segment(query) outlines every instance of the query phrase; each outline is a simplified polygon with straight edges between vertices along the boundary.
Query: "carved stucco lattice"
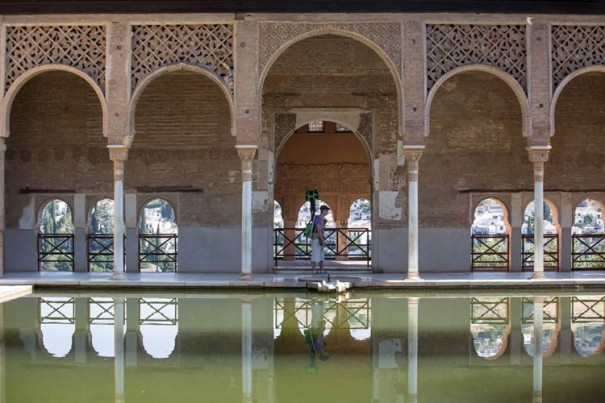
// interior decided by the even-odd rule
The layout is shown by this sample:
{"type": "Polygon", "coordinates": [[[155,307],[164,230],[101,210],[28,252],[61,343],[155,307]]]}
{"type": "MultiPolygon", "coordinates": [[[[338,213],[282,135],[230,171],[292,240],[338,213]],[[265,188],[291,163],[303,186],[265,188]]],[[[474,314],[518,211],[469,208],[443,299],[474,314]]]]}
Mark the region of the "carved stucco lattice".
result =
{"type": "Polygon", "coordinates": [[[105,86],[106,47],[106,35],[105,28],[101,26],[8,26],[7,30],[6,47],[6,89],[10,86],[17,78],[30,69],[37,66],[48,64],[59,64],[77,68],[88,74],[103,90],[105,86]]]}
{"type": "Polygon", "coordinates": [[[401,24],[393,22],[359,23],[283,23],[261,22],[259,25],[259,66],[261,73],[273,55],[285,44],[294,38],[317,31],[326,30],[339,31],[346,35],[347,32],[359,35],[366,38],[382,50],[388,57],[396,68],[399,75],[402,69],[401,63],[401,24]]]}
{"type": "Polygon", "coordinates": [[[186,63],[207,69],[219,77],[233,93],[233,70],[234,66],[233,47],[233,26],[229,24],[204,24],[202,25],[142,25],[133,27],[132,52],[132,85],[134,89],[139,82],[158,69],[165,66],[178,63],[186,63]]]}
{"type": "Polygon", "coordinates": [[[555,88],[570,74],[579,69],[596,65],[605,65],[605,26],[553,26],[551,32],[553,72],[553,88],[555,88]]]}
{"type": "Polygon", "coordinates": [[[372,142],[373,134],[373,119],[371,113],[361,113],[360,116],[360,121],[359,126],[357,131],[364,141],[367,148],[372,155],[373,147],[373,140],[372,142]]]}
{"type": "Polygon", "coordinates": [[[274,148],[275,152],[278,152],[287,136],[291,133],[296,129],[296,114],[279,113],[275,115],[275,141],[274,148]]]}
{"type": "Polygon", "coordinates": [[[439,24],[426,26],[427,43],[427,83],[429,91],[439,79],[448,72],[465,65],[476,64],[486,65],[498,68],[506,72],[516,79],[522,87],[526,89],[526,66],[527,54],[525,25],[466,25],[439,24]]]}

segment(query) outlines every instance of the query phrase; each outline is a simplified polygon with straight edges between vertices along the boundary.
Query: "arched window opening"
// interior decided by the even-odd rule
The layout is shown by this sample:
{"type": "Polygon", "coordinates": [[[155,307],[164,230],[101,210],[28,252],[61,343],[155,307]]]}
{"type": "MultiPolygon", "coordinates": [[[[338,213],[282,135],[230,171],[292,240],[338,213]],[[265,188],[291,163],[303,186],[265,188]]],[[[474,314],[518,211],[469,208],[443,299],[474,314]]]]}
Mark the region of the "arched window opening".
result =
{"type": "Polygon", "coordinates": [[[58,199],[54,199],[47,203],[43,209],[40,218],[40,222],[38,238],[38,263],[40,271],[74,271],[74,227],[72,217],[72,212],[68,204],[63,201],[58,199]]]}
{"type": "Polygon", "coordinates": [[[140,213],[139,226],[139,263],[141,272],[177,272],[177,256],[178,228],[175,213],[170,203],[163,199],[158,198],[152,200],[145,204],[140,213]]]}
{"type": "Polygon", "coordinates": [[[169,358],[175,348],[178,331],[178,303],[176,298],[142,298],[140,301],[140,330],[144,349],[152,358],[161,359],[169,358]]]}
{"type": "Polygon", "coordinates": [[[571,301],[572,315],[571,328],[573,335],[575,351],[581,356],[586,357],[596,355],[602,352],[605,348],[604,344],[605,334],[605,297],[599,296],[583,296],[581,297],[572,297],[571,301]]]}
{"type": "MultiPolygon", "coordinates": [[[[546,357],[552,355],[556,349],[557,345],[558,334],[560,329],[559,320],[559,298],[552,298],[544,301],[543,308],[543,324],[542,351],[546,357]]],[[[522,298],[522,322],[521,329],[523,336],[523,342],[524,348],[528,355],[534,357],[534,336],[535,332],[534,325],[534,305],[533,301],[527,298],[522,298]]]]}
{"type": "Polygon", "coordinates": [[[472,247],[471,266],[473,271],[507,271],[509,268],[509,236],[508,232],[509,225],[507,221],[507,210],[503,203],[494,198],[487,198],[478,203],[474,211],[474,220],[471,229],[472,247]]]}
{"type": "Polygon", "coordinates": [[[360,258],[369,260],[370,256],[371,235],[372,223],[372,213],[371,202],[364,198],[358,198],[352,202],[349,211],[348,228],[341,230],[344,232],[340,238],[341,241],[338,249],[346,252],[347,259],[360,258]]]}
{"type": "MultiPolygon", "coordinates": [[[[548,202],[544,202],[543,207],[543,229],[544,243],[543,247],[544,255],[544,270],[549,271],[557,271],[559,266],[559,243],[553,210],[548,202]]],[[[533,271],[535,250],[534,240],[535,226],[535,219],[534,215],[535,207],[533,200],[528,205],[524,213],[524,221],[521,228],[522,236],[522,271],[533,271]]]]}
{"type": "Polygon", "coordinates": [[[602,208],[601,204],[591,199],[585,199],[578,204],[574,212],[574,220],[572,228],[572,270],[601,270],[605,269],[605,236],[603,226],[602,208]]]}
{"type": "Polygon", "coordinates": [[[470,309],[471,307],[470,330],[473,341],[474,350],[479,357],[489,360],[495,360],[504,354],[507,348],[511,328],[509,319],[510,303],[509,298],[493,297],[483,297],[481,298],[471,298],[470,309]]]}
{"type": "Polygon", "coordinates": [[[88,245],[88,263],[89,271],[94,272],[111,272],[113,268],[114,253],[113,248],[114,208],[114,203],[112,199],[102,199],[95,204],[91,211],[89,224],[88,245]]]}
{"type": "Polygon", "coordinates": [[[274,201],[274,214],[273,225],[274,229],[279,228],[284,228],[284,222],[282,208],[280,204],[276,201],[274,201]]]}
{"type": "Polygon", "coordinates": [[[75,330],[74,298],[59,297],[39,298],[40,326],[43,345],[46,351],[54,357],[59,358],[67,356],[71,352],[75,330]]]}

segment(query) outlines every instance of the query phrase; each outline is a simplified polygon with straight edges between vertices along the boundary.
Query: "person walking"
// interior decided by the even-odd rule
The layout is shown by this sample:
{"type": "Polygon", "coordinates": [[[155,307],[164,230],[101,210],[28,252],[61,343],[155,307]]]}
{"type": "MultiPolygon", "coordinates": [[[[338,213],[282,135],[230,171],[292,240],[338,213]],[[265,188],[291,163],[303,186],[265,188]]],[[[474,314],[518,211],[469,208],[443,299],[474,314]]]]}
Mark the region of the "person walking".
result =
{"type": "Polygon", "coordinates": [[[326,216],[330,210],[328,206],[322,205],[320,208],[320,214],[314,217],[311,241],[312,252],[311,257],[311,264],[313,272],[317,274],[327,272],[324,268],[324,252],[325,240],[324,233],[325,225],[327,221],[326,216]],[[320,269],[316,269],[318,265],[320,269]]]}

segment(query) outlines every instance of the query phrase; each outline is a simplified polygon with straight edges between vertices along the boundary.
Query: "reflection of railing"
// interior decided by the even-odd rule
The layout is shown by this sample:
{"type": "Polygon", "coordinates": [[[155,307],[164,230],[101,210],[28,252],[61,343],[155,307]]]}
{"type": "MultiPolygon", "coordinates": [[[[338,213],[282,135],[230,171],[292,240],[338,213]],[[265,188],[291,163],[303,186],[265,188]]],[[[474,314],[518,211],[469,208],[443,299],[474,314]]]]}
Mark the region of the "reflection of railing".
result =
{"type": "Polygon", "coordinates": [[[74,271],[74,234],[38,234],[38,269],[41,271],[74,271]]]}
{"type": "Polygon", "coordinates": [[[482,235],[474,234],[471,236],[472,242],[471,263],[473,271],[480,271],[484,270],[495,271],[507,271],[509,268],[509,243],[507,234],[493,235],[482,235]]]}
{"type": "Polygon", "coordinates": [[[40,320],[40,324],[74,324],[75,322],[74,298],[56,298],[52,299],[48,298],[39,298],[40,320]]]}
{"type": "MultiPolygon", "coordinates": [[[[326,321],[326,327],[337,329],[346,325],[346,327],[353,330],[362,329],[369,329],[371,325],[371,306],[369,299],[357,299],[355,300],[349,300],[345,303],[339,303],[336,301],[322,302],[323,306],[323,317],[326,321]]],[[[277,299],[275,303],[275,312],[274,317],[276,329],[281,329],[283,324],[289,321],[294,320],[299,328],[307,328],[311,326],[311,316],[312,306],[315,302],[311,300],[298,300],[292,305],[293,309],[282,299],[277,299]],[[278,320],[281,316],[281,322],[278,320]]]]}
{"type": "Polygon", "coordinates": [[[141,298],[139,303],[140,313],[139,325],[176,325],[178,321],[178,302],[177,298],[141,298]]]}
{"type": "MultiPolygon", "coordinates": [[[[559,323],[559,297],[551,297],[553,298],[543,300],[543,323],[559,323]]],[[[534,324],[534,303],[532,299],[523,296],[522,301],[522,315],[521,324],[534,324]]]]}
{"type": "Polygon", "coordinates": [[[605,297],[598,298],[598,297],[587,296],[582,298],[576,297],[572,297],[571,300],[572,313],[571,315],[572,323],[588,323],[596,321],[600,322],[605,320],[605,311],[603,307],[605,303],[605,297]]]}
{"type": "Polygon", "coordinates": [[[509,298],[503,297],[496,297],[498,298],[481,299],[475,298],[471,298],[471,324],[508,324],[509,320],[509,298]]]}
{"type": "Polygon", "coordinates": [[[107,298],[90,298],[89,301],[89,323],[93,324],[114,325],[114,300],[107,298]]]}
{"type": "Polygon", "coordinates": [[[139,261],[142,271],[173,272],[177,272],[177,242],[178,238],[177,234],[139,234],[139,261]]]}
{"type": "MultiPolygon", "coordinates": [[[[358,260],[365,261],[368,267],[371,259],[371,230],[366,228],[326,228],[324,234],[326,241],[325,250],[325,259],[336,259],[336,257],[346,257],[347,260],[358,260]]],[[[276,266],[278,260],[287,258],[302,259],[310,259],[311,253],[311,239],[304,236],[304,228],[276,228],[274,231],[274,258],[276,266]],[[295,234],[292,236],[287,234],[295,234]]]]}
{"type": "MultiPolygon", "coordinates": [[[[558,256],[559,252],[558,247],[558,234],[544,234],[544,250],[544,269],[548,271],[557,271],[559,266],[559,260],[558,256]]],[[[534,262],[534,254],[535,250],[534,239],[534,234],[522,234],[522,271],[529,271],[533,270],[534,262]]]]}
{"type": "Polygon", "coordinates": [[[605,269],[605,234],[574,234],[572,237],[572,270],[591,270],[589,269],[600,270],[605,269]]]}

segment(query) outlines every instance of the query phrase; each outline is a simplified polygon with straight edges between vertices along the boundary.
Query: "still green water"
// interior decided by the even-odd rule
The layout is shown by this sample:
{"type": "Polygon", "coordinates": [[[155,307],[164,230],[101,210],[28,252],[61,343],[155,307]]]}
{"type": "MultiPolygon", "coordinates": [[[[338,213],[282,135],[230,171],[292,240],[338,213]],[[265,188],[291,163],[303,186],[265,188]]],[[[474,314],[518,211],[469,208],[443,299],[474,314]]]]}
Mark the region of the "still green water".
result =
{"type": "Polygon", "coordinates": [[[435,295],[352,292],[341,295],[324,295],[312,293],[185,294],[39,294],[0,304],[0,403],[53,402],[288,402],[465,402],[605,402],[605,293],[528,295],[519,294],[435,295]]]}

